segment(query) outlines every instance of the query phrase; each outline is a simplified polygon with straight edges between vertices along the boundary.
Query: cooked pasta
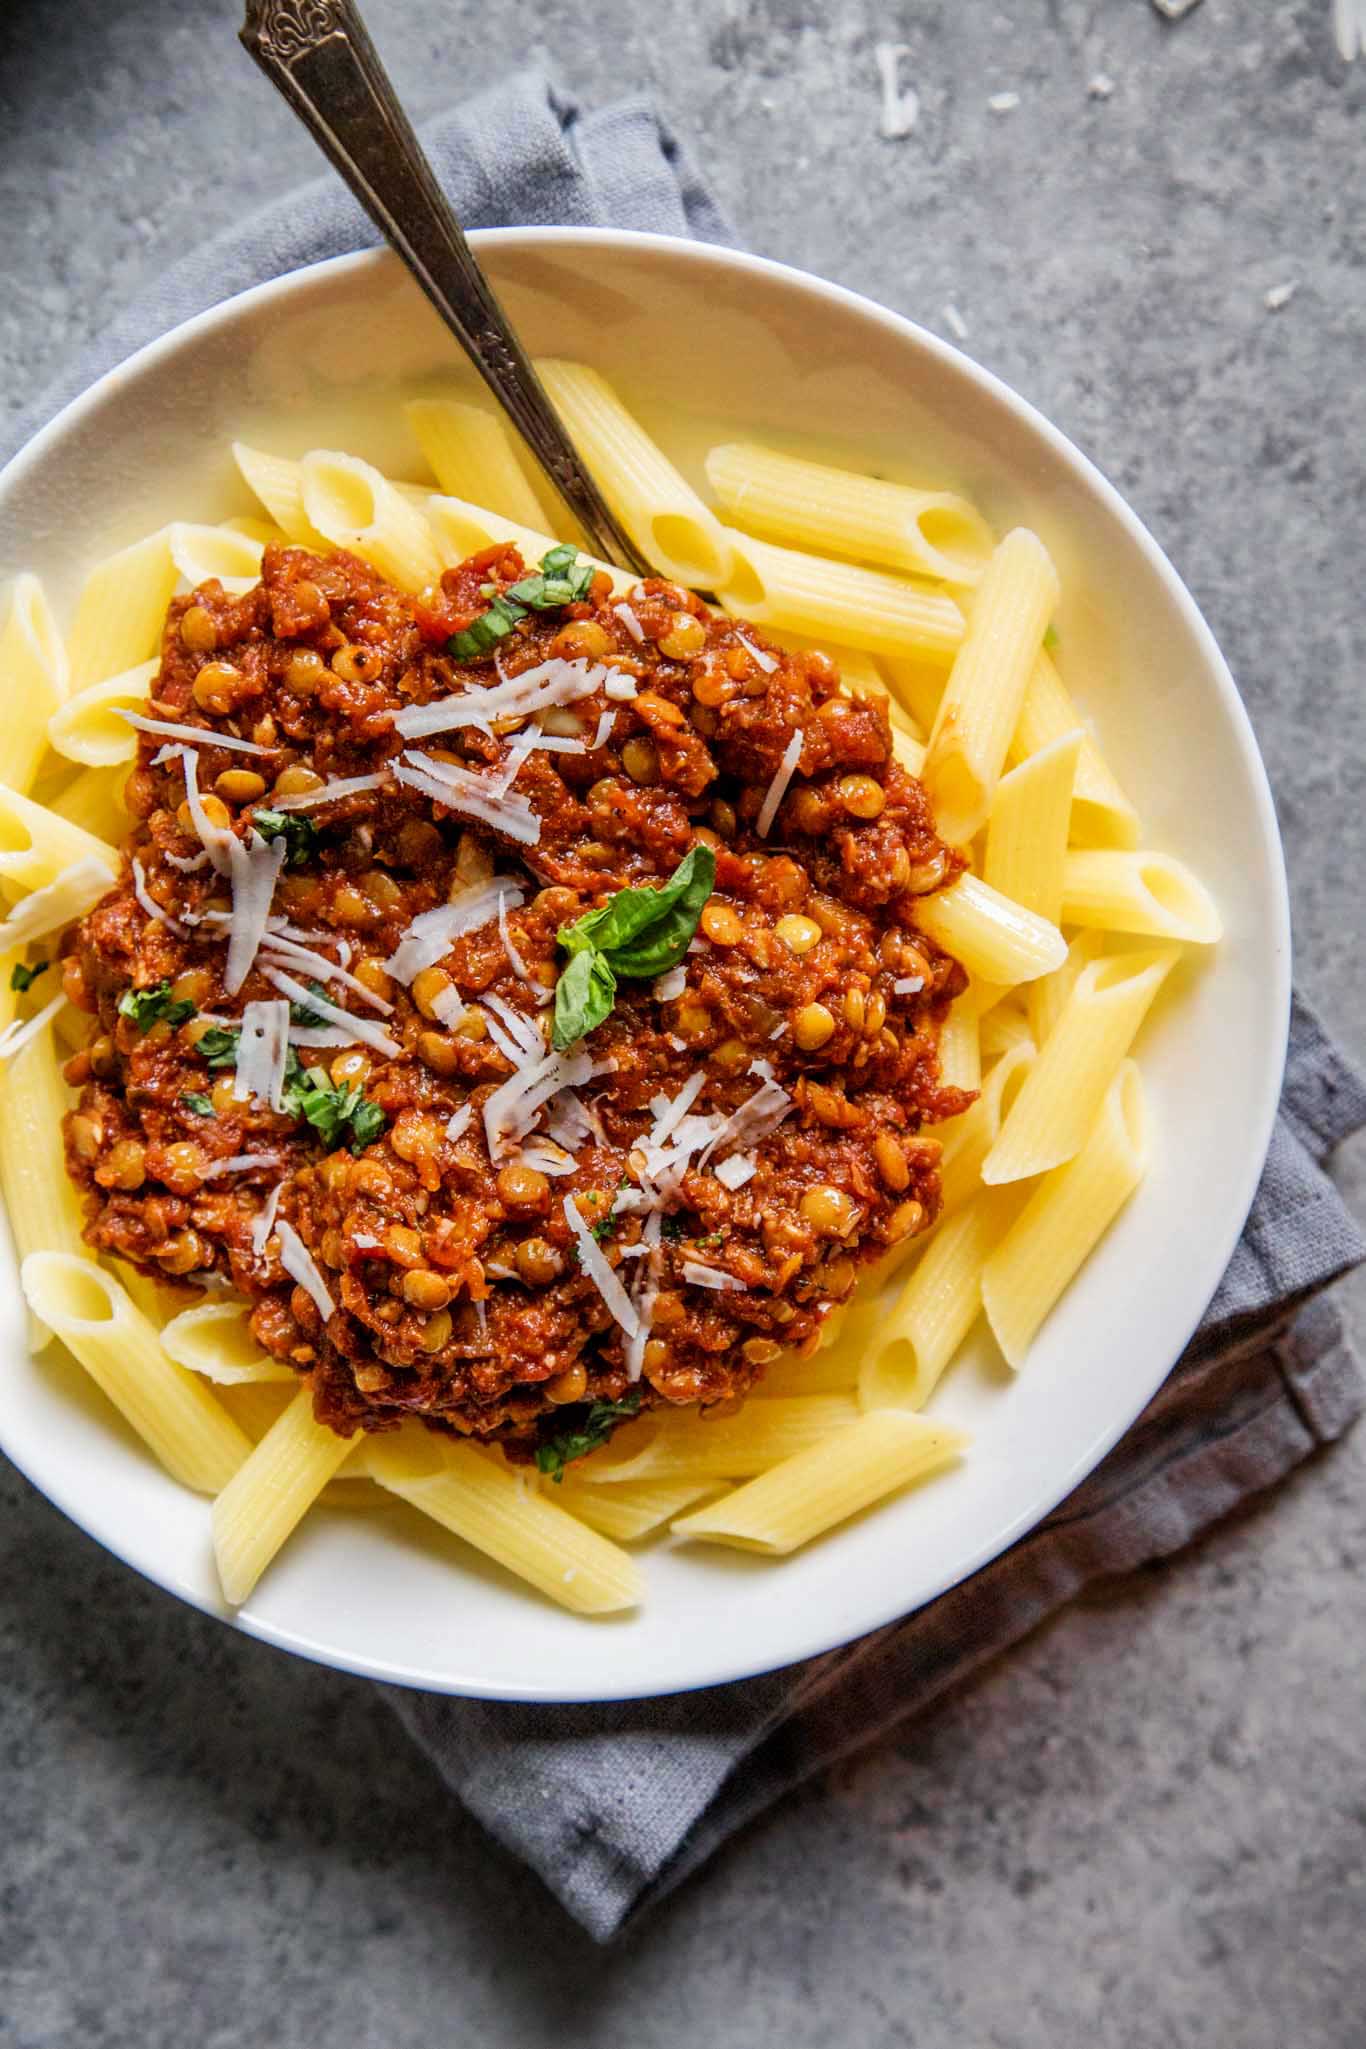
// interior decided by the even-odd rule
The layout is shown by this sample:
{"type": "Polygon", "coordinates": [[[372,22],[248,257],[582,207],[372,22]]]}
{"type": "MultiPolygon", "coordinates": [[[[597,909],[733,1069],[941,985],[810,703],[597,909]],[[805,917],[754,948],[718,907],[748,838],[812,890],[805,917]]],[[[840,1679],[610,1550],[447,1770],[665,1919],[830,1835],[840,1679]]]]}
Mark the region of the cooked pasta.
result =
{"type": "Polygon", "coordinates": [[[586,1484],[569,1478],[559,1483],[547,1482],[543,1488],[545,1498],[614,1543],[632,1543],[652,1534],[677,1515],[717,1490],[717,1482],[693,1479],[646,1481],[609,1487],[586,1484]]]}
{"type": "Polygon", "coordinates": [[[438,1446],[433,1438],[416,1446],[408,1436],[379,1440],[369,1449],[368,1469],[379,1484],[562,1605],[580,1614],[607,1614],[637,1605],[644,1594],[639,1570],[628,1554],[547,1498],[531,1476],[460,1442],[438,1446]]]}
{"type": "Polygon", "coordinates": [[[579,1469],[584,1481],[607,1484],[686,1475],[699,1479],[741,1478],[763,1471],[799,1450],[821,1442],[858,1413],[852,1395],[832,1394],[766,1398],[749,1401],[736,1415],[709,1420],[690,1412],[679,1412],[623,1429],[609,1451],[585,1458],[579,1469]]]}
{"type": "Polygon", "coordinates": [[[1222,935],[1222,922],[1211,896],[1184,864],[1172,856],[1150,852],[1076,850],[1067,854],[1062,877],[1063,917],[1069,923],[1110,931],[1203,945],[1214,944],[1222,935]]]}
{"type": "Polygon", "coordinates": [[[957,1459],[969,1440],[963,1432],[909,1414],[884,1411],[864,1416],[822,1445],[795,1455],[707,1506],[674,1520],[676,1535],[783,1557],[875,1503],[957,1459]]]}
{"type": "Polygon", "coordinates": [[[109,767],[133,761],[137,750],[137,733],[122,713],[144,708],[159,663],[150,659],[121,674],[107,677],[77,692],[60,705],[48,720],[46,738],[54,749],[68,759],[88,766],[109,767]]]}
{"type": "Polygon", "coordinates": [[[711,448],[706,460],[707,478],[725,516],[744,531],[790,546],[838,555],[952,583],[971,584],[979,580],[993,548],[990,529],[970,501],[949,492],[921,490],[787,455],[750,443],[728,443],[711,448]]]}
{"type": "Polygon", "coordinates": [[[731,542],[720,522],[627,409],[606,379],[589,366],[551,358],[537,360],[536,369],[578,450],[596,478],[610,506],[640,552],[660,574],[692,587],[718,589],[731,577],[731,542]]]}
{"type": "Polygon", "coordinates": [[[982,1075],[982,1053],[978,1015],[963,999],[950,1006],[941,1028],[939,1050],[940,1079],[948,1086],[974,1091],[980,1087],[982,1075]]]}
{"type": "MultiPolygon", "coordinates": [[[[354,1442],[315,1420],[311,1391],[304,1385],[222,1488],[213,1504],[212,1525],[215,1558],[225,1600],[236,1607],[248,1598],[261,1575],[330,1480],[352,1452],[354,1442]]],[[[202,1383],[185,1374],[188,1383],[202,1389],[202,1383]]]]}
{"type": "Polygon", "coordinates": [[[948,660],[963,639],[963,615],[954,600],[928,586],[882,572],[781,548],[732,531],[728,535],[734,551],[731,578],[718,593],[723,607],[743,620],[888,656],[935,655],[948,660]]]}
{"type": "Polygon", "coordinates": [[[960,1209],[942,1221],[884,1321],[884,1336],[869,1348],[860,1378],[859,1399],[864,1410],[923,1407],[981,1311],[981,1270],[991,1250],[1003,1234],[1020,1200],[1015,1190],[983,1188],[960,1209]]]}
{"type": "Polygon", "coordinates": [[[274,523],[291,543],[322,551],[328,547],[327,539],[309,522],[304,506],[302,473],[298,462],[237,442],[232,445],[233,458],[244,481],[268,511],[274,523]]]}
{"type": "Polygon", "coordinates": [[[1178,957],[1176,948],[1168,948],[1103,958],[1083,967],[982,1167],[983,1178],[989,1185],[1019,1180],[1063,1164],[1079,1151],[1104,1098],[1160,988],[1178,957]]]}
{"type": "MultiPolygon", "coordinates": [[[[433,495],[426,500],[426,511],[435,540],[444,562],[450,566],[497,541],[517,545],[527,566],[537,563],[557,543],[548,535],[528,529],[481,506],[454,497],[433,495]]],[[[626,592],[636,580],[624,570],[590,557],[595,567],[610,576],[614,591],[626,592]]]]}
{"type": "Polygon", "coordinates": [[[962,1207],[982,1186],[981,1169],[1035,1060],[1037,1048],[1031,1040],[1024,1040],[1005,1051],[986,1076],[978,1100],[958,1118],[941,1127],[941,1220],[962,1207]]]}
{"type": "Polygon", "coordinates": [[[988,821],[983,876],[991,887],[1052,923],[1059,923],[1074,784],[1082,737],[1079,730],[1047,745],[1001,778],[993,793],[988,821]]]}
{"type": "Polygon", "coordinates": [[[22,1285],[33,1315],[59,1338],[173,1476],[195,1491],[216,1494],[229,1483],[251,1450],[245,1436],[199,1380],[173,1364],[163,1352],[156,1329],[109,1273],[75,1252],[47,1249],[30,1252],[21,1267],[22,1285]]]}
{"type": "Polygon", "coordinates": [[[1028,529],[1016,528],[999,544],[976,592],[965,635],[956,654],[931,733],[924,777],[942,834],[953,844],[966,844],[984,823],[1017,721],[1029,678],[1059,596],[1058,576],[1042,543],[1028,529]]]}
{"type": "Polygon", "coordinates": [[[3,692],[7,719],[0,740],[0,780],[24,794],[30,791],[45,749],[47,721],[64,700],[68,685],[68,660],[57,626],[38,578],[24,573],[15,582],[0,640],[0,688],[3,692]]]}
{"type": "Polygon", "coordinates": [[[1150,1147],[1149,1123],[1139,1071],[1133,1061],[1125,1061],[1105,1094],[1098,1117],[1079,1153],[1068,1163],[1045,1174],[1018,1217],[984,1261],[981,1278],[983,1305],[997,1342],[1011,1366],[1021,1367],[1037,1330],[1145,1174],[1150,1147]]]}
{"type": "Polygon", "coordinates": [[[405,416],[442,493],[459,497],[472,489],[489,509],[531,530],[545,525],[546,514],[520,463],[511,433],[502,418],[480,406],[449,398],[413,400],[404,407],[405,416]]]}
{"type": "Polygon", "coordinates": [[[227,526],[178,522],[168,527],[168,539],[172,561],[179,576],[191,590],[212,577],[221,581],[226,589],[239,592],[249,588],[258,580],[264,544],[261,540],[227,526]]]}
{"type": "MultiPolygon", "coordinates": [[[[0,1118],[0,1183],[19,1261],[38,1250],[83,1254],[81,1206],[64,1164],[61,1124],[70,1102],[50,1033],[42,1032],[9,1058],[4,1069],[4,1113],[0,1118]]],[[[0,965],[4,980],[0,996],[0,1015],[11,1016],[15,1000],[9,984],[12,961],[8,956],[0,965]]],[[[49,1333],[30,1308],[29,1331],[31,1350],[45,1346],[49,1333]]]]}
{"type": "Polygon", "coordinates": [[[168,530],[163,529],[101,561],[90,574],[82,590],[67,645],[71,691],[82,690],[88,683],[128,670],[154,655],[168,606],[178,574],[171,555],[168,530]]]}
{"type": "Polygon", "coordinates": [[[64,783],[54,794],[51,806],[67,825],[77,828],[105,844],[108,869],[112,871],[117,865],[116,849],[127,835],[132,822],[125,795],[127,777],[124,769],[93,767],[84,769],[64,783]]]}
{"type": "Polygon", "coordinates": [[[180,1311],[162,1326],[162,1347],[176,1363],[218,1384],[233,1385],[277,1382],[294,1385],[298,1379],[292,1367],[265,1354],[251,1334],[248,1322],[248,1305],[236,1300],[211,1300],[180,1311]]]}
{"type": "Polygon", "coordinates": [[[963,873],[952,887],[917,901],[916,916],[919,928],[966,967],[969,973],[990,982],[1013,986],[1059,968],[1066,955],[1066,943],[1056,926],[1000,894],[971,873],[963,873]]]}
{"type": "Polygon", "coordinates": [[[403,590],[417,591],[437,581],[442,564],[428,521],[389,479],[371,465],[344,453],[318,450],[305,456],[298,467],[303,508],[308,523],[332,545],[352,550],[403,590]]]}
{"type": "Polygon", "coordinates": [[[1041,1046],[1046,1040],[1066,1005],[1082,969],[1106,952],[1107,936],[1097,929],[1084,929],[1075,934],[1068,947],[1066,958],[1054,972],[1028,983],[1024,993],[1027,1016],[1033,1041],[1041,1046]]]}
{"type": "Polygon", "coordinates": [[[982,1061],[988,1063],[1021,1045],[1033,1043],[1033,1035],[1028,1016],[1012,1003],[1002,1003],[981,1019],[979,1030],[979,1042],[982,1061]]]}
{"type": "Polygon", "coordinates": [[[67,869],[85,861],[109,862],[110,848],[105,841],[13,790],[0,786],[0,884],[10,893],[49,886],[67,869]]]}
{"type": "MultiPolygon", "coordinates": [[[[1107,765],[1092,737],[1084,733],[1074,784],[1071,832],[1074,842],[1089,846],[1137,847],[1140,834],[1137,813],[1107,765]]],[[[1034,662],[1010,746],[1009,759],[1018,763],[1074,730],[1080,724],[1076,710],[1048,652],[1041,650],[1034,662]]]]}

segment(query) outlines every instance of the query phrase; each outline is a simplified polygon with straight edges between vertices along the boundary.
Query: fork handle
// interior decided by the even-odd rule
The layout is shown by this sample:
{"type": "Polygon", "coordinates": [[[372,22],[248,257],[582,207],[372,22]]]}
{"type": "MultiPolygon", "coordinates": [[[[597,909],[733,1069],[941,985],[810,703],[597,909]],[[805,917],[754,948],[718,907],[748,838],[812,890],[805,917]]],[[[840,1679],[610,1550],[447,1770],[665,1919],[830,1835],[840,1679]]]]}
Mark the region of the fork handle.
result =
{"type": "Polygon", "coordinates": [[[595,553],[640,575],[653,573],[613,514],[579,455],[471,248],[392,87],[353,0],[248,0],[240,41],[278,89],[408,268],[464,350],[579,523],[595,553]]]}

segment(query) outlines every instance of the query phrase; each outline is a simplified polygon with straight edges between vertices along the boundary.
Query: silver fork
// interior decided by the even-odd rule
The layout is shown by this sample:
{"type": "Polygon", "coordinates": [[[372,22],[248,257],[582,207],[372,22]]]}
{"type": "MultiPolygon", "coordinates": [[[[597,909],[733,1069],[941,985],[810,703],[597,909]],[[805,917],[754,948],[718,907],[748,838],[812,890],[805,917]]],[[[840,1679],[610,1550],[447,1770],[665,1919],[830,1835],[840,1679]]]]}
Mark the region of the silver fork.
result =
{"type": "Polygon", "coordinates": [[[652,572],[609,508],[559,418],[440,187],[352,0],[248,0],[241,42],[302,121],[446,322],[599,555],[644,576],[652,572]]]}

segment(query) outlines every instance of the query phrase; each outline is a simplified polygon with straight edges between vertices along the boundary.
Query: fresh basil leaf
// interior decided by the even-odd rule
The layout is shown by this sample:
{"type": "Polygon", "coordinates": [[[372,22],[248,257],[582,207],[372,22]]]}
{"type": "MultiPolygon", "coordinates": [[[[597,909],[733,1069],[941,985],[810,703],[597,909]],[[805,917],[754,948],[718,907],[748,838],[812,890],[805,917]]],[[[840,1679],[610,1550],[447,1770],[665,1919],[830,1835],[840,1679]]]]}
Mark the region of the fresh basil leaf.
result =
{"type": "Polygon", "coordinates": [[[565,1466],[605,1444],[618,1424],[639,1413],[642,1397],[639,1390],[632,1390],[619,1401],[595,1401],[589,1406],[580,1423],[568,1429],[558,1431],[537,1446],[535,1460],[538,1470],[558,1482],[562,1480],[565,1466]]]}
{"type": "Polygon", "coordinates": [[[132,1021],[140,1033],[145,1034],[158,1022],[164,1021],[174,1028],[185,1022],[195,1014],[194,1001],[172,998],[169,980],[141,989],[130,988],[119,998],[118,1012],[132,1021]]]}
{"type": "Polygon", "coordinates": [[[211,1117],[214,1113],[214,1107],[210,1097],[200,1092],[185,1092],[180,1097],[180,1102],[193,1114],[203,1117],[211,1117]]]}
{"type": "Polygon", "coordinates": [[[616,977],[606,957],[595,951],[582,951],[575,955],[557,982],[552,1043],[557,1051],[566,1050],[602,1022],[612,1011],[616,993],[616,977]]]}
{"type": "Polygon", "coordinates": [[[351,1149],[355,1154],[374,1142],[381,1136],[387,1125],[386,1115],[379,1105],[363,1096],[351,1115],[352,1134],[351,1149]]]}
{"type": "MultiPolygon", "coordinates": [[[[324,1014],[301,1002],[290,1001],[290,1018],[291,1024],[301,1028],[315,1028],[325,1026],[329,1021],[324,1014]]],[[[325,986],[315,979],[310,979],[308,985],[311,995],[327,1000],[325,986]]]]}
{"type": "Polygon", "coordinates": [[[698,842],[662,888],[640,887],[621,890],[605,905],[558,932],[559,943],[574,955],[586,946],[606,955],[616,973],[634,977],[656,976],[682,960],[715,881],[715,854],[709,846],[698,842]]]}
{"type": "Polygon", "coordinates": [[[345,1136],[353,1152],[358,1152],[380,1136],[388,1121],[382,1108],[365,1097],[359,1084],[334,1084],[324,1067],[303,1068],[295,1056],[294,1069],[287,1076],[283,1097],[285,1111],[308,1122],[328,1145],[337,1145],[345,1136]]]}
{"type": "Polygon", "coordinates": [[[12,969],[10,979],[10,988],[20,993],[26,992],[39,977],[45,973],[52,964],[49,959],[30,966],[17,962],[12,969]]]}
{"type": "Polygon", "coordinates": [[[511,633],[525,615],[524,607],[510,600],[509,594],[505,593],[494,599],[488,610],[473,621],[469,627],[453,635],[447,643],[447,652],[456,660],[476,659],[484,655],[499,641],[511,633]]]}
{"type": "Polygon", "coordinates": [[[292,868],[305,867],[316,855],[319,843],[319,828],[315,822],[302,814],[265,809],[254,811],[251,824],[267,843],[284,836],[287,848],[286,865],[292,868]]]}
{"type": "MultiPolygon", "coordinates": [[[[592,562],[576,563],[577,550],[571,544],[560,544],[543,556],[539,572],[523,578],[492,599],[488,609],[447,641],[447,653],[456,660],[478,659],[514,630],[529,610],[555,610],[585,598],[591,586],[595,572],[592,562]]],[[[480,595],[488,595],[492,586],[483,586],[480,595]]]]}
{"type": "Polygon", "coordinates": [[[213,1071],[235,1067],[240,1039],[240,1028],[228,1028],[212,1025],[205,1030],[197,1041],[195,1049],[213,1071]]]}

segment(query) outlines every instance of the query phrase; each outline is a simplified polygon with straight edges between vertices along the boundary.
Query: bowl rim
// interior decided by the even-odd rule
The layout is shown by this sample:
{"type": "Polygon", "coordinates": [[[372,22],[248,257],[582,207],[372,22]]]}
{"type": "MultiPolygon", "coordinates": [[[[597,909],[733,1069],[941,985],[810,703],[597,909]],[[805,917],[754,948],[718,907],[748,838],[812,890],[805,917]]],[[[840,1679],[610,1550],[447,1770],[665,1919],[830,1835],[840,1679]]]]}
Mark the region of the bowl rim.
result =
{"type": "MultiPolygon", "coordinates": [[[[1229,722],[1259,826],[1259,851],[1271,894],[1264,909],[1274,939],[1264,958],[1265,1018],[1270,1031],[1255,1099],[1246,1105],[1249,1146],[1237,1197],[1205,1255],[1214,1282],[1173,1355],[1156,1357],[1152,1371],[1060,1477],[1055,1475],[1029,1507],[941,1573],[910,1607],[884,1601],[830,1633],[830,1620],[807,1632],[795,1627],[780,1657],[764,1653],[756,1663],[729,1653],[681,1683],[608,1682],[608,1690],[560,1685],[512,1685],[396,1666],[382,1658],[340,1652],[303,1632],[216,1603],[141,1556],[60,1484],[52,1485],[0,1438],[0,1449],[41,1494],[85,1533],[145,1579],[246,1635],[308,1660],[365,1678],[460,1697],[554,1704],[601,1702],[687,1692],[755,1677],[833,1650],[920,1611],[995,1560],[1041,1522],[1093,1471],[1147,1406],[1189,1343],[1241,1236],[1265,1164],[1280,1098],[1289,1032],[1291,995],[1290,903],[1284,855],[1271,789],[1249,716],[1214,634],[1180,575],[1137,513],[1091,458],[1027,399],[963,351],[909,318],[851,289],[789,264],[717,243],[611,227],[512,226],[469,231],[475,250],[622,249],[665,255],[672,261],[774,281],[832,303],[882,329],[894,341],[948,366],[1040,440],[1103,505],[1166,590],[1195,645],[1229,722]]],[[[64,405],[0,469],[0,502],[40,467],[51,449],[136,378],[156,370],[205,334],[322,280],[375,269],[402,271],[396,254],[383,245],[350,251],[281,273],[206,307],[114,364],[64,405]]]]}

